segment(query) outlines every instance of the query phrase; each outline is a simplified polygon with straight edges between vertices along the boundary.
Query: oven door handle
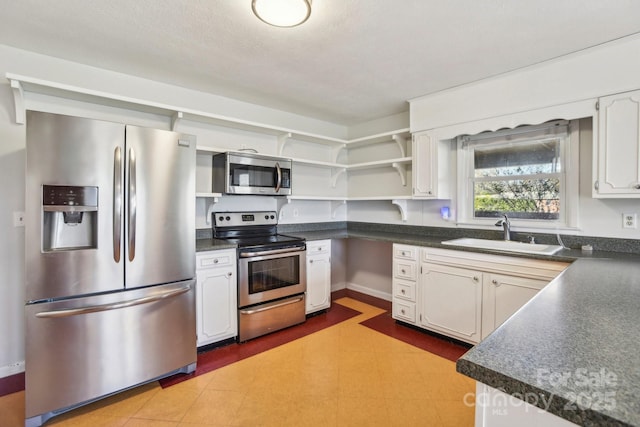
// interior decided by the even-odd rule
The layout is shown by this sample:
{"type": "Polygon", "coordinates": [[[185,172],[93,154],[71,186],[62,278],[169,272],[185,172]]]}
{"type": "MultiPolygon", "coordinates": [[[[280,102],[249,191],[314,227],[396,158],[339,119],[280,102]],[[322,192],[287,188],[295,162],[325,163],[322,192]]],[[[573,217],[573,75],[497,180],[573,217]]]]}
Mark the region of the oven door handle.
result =
{"type": "Polygon", "coordinates": [[[239,255],[240,258],[245,258],[261,256],[272,255],[276,254],[289,253],[305,251],[306,247],[300,248],[290,248],[270,250],[265,251],[249,252],[241,252],[239,255]]]}
{"type": "Polygon", "coordinates": [[[298,298],[284,301],[276,304],[272,304],[258,308],[252,309],[240,310],[240,314],[245,315],[249,315],[258,313],[288,305],[293,304],[300,302],[304,298],[300,297],[298,298]]]}

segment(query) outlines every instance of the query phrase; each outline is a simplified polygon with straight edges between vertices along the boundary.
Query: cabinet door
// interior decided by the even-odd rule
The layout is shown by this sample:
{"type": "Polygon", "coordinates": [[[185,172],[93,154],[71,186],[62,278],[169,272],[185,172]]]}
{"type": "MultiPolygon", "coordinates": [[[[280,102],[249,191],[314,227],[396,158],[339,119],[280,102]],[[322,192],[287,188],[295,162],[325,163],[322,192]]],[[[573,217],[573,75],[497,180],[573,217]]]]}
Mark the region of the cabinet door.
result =
{"type": "Polygon", "coordinates": [[[421,266],[419,297],[419,322],[422,327],[471,343],[479,343],[481,332],[482,286],[482,279],[483,273],[478,271],[439,265],[424,263],[421,266]]]}
{"type": "Polygon", "coordinates": [[[331,275],[330,254],[322,254],[307,257],[307,282],[306,305],[306,314],[330,307],[331,279],[331,275]]]}
{"type": "Polygon", "coordinates": [[[426,133],[414,135],[413,146],[413,160],[414,164],[413,185],[413,195],[417,197],[436,198],[436,192],[434,186],[437,179],[437,168],[436,145],[431,134],[426,133]]]}
{"type": "Polygon", "coordinates": [[[486,337],[537,294],[548,282],[544,280],[485,273],[484,277],[483,288],[482,331],[482,340],[486,337]]]}
{"type": "Polygon", "coordinates": [[[218,268],[197,270],[197,305],[196,309],[197,321],[197,345],[200,346],[237,336],[237,298],[235,264],[226,268],[218,268]]]}
{"type": "Polygon", "coordinates": [[[594,145],[594,174],[597,180],[594,186],[593,197],[640,197],[640,90],[599,98],[599,104],[597,141],[594,145]]]}

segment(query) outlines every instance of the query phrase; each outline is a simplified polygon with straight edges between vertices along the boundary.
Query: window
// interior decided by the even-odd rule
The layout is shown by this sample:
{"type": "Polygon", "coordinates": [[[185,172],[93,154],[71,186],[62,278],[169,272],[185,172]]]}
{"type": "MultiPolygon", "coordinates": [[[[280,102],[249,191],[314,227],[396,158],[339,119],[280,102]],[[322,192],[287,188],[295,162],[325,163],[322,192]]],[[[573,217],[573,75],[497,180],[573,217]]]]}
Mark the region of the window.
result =
{"type": "Polygon", "coordinates": [[[556,121],[537,126],[525,126],[513,129],[457,138],[461,156],[460,169],[460,221],[470,223],[490,223],[505,213],[518,224],[531,227],[575,227],[577,199],[577,123],[573,125],[566,121],[556,121]]]}

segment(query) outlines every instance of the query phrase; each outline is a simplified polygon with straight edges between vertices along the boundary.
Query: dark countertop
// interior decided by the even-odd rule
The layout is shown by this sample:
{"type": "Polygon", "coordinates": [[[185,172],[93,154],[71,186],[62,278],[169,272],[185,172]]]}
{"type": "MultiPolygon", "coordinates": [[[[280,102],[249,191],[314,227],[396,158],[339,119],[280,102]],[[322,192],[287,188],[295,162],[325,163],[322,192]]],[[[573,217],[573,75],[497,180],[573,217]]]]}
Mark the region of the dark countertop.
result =
{"type": "MultiPolygon", "coordinates": [[[[598,251],[587,253],[574,249],[562,250],[553,255],[525,254],[442,245],[441,241],[459,237],[413,233],[404,233],[382,228],[344,227],[335,229],[297,230],[282,230],[282,234],[294,235],[310,240],[354,238],[465,251],[568,262],[573,263],[526,305],[493,333],[458,360],[457,371],[506,393],[541,397],[531,402],[554,414],[578,424],[640,426],[640,340],[635,334],[640,324],[640,256],[633,253],[598,251]],[[563,374],[568,379],[560,383],[553,381],[563,374]],[[543,405],[551,399],[549,408],[543,405]]],[[[231,248],[236,246],[217,239],[198,239],[197,251],[231,248]]],[[[626,241],[622,245],[633,246],[638,242],[626,241]]]]}
{"type": "Polygon", "coordinates": [[[635,262],[619,259],[579,259],[539,293],[526,305],[493,333],[458,360],[456,368],[459,372],[506,393],[520,393],[531,397],[530,402],[554,414],[580,425],[640,426],[640,341],[635,333],[640,323],[640,258],[636,257],[635,262]],[[550,398],[552,403],[547,409],[544,405],[550,398]]]}

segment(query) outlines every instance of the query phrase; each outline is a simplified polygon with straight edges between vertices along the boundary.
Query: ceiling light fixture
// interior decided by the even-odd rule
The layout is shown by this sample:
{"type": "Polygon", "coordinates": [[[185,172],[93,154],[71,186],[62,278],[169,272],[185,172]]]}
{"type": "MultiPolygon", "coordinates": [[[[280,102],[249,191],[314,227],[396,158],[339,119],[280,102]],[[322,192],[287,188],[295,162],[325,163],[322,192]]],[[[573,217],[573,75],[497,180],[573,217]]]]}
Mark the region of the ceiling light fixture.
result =
{"type": "Polygon", "coordinates": [[[280,27],[295,27],[305,22],[309,17],[311,13],[311,0],[252,0],[252,10],[257,17],[264,22],[270,25],[280,27]]]}

